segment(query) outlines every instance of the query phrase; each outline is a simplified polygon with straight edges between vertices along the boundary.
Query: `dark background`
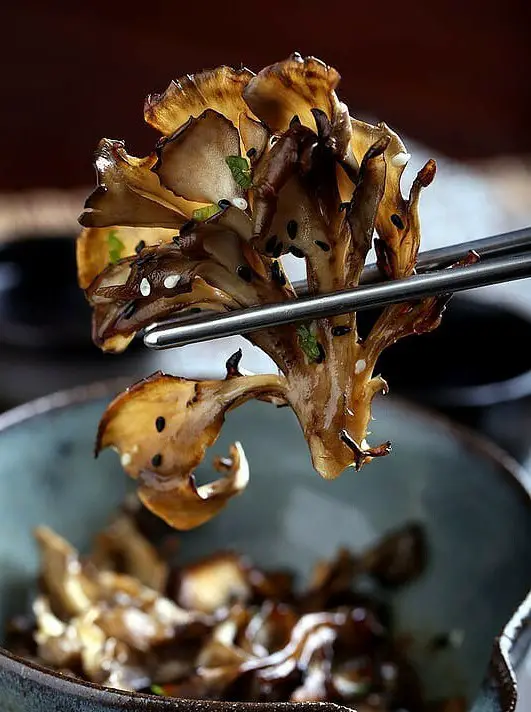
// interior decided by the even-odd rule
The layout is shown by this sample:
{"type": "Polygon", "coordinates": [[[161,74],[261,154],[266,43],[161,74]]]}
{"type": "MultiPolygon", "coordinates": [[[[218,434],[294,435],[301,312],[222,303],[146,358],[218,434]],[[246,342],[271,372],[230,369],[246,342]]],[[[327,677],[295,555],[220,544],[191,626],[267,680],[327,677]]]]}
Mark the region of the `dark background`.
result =
{"type": "Polygon", "coordinates": [[[530,3],[526,0],[482,1],[478,0],[345,2],[337,0],[297,2],[146,2],[138,5],[130,0],[49,3],[38,0],[13,1],[2,11],[0,136],[1,140],[0,191],[46,186],[67,187],[92,183],[91,154],[100,137],[125,138],[130,151],[139,155],[152,149],[153,132],[142,124],[142,102],[147,93],[163,90],[171,78],[221,63],[244,64],[255,70],[294,51],[315,55],[336,66],[343,76],[340,93],[354,112],[368,113],[449,156],[465,159],[527,153],[531,150],[530,3]]]}

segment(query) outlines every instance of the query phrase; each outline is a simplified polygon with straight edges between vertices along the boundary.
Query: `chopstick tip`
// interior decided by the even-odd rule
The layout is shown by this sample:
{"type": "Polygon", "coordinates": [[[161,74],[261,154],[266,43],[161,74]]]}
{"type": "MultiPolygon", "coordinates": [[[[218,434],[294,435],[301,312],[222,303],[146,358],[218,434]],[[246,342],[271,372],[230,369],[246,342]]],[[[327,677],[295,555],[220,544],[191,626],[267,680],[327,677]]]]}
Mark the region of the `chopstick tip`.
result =
{"type": "Polygon", "coordinates": [[[151,349],[161,349],[162,347],[160,340],[160,334],[154,330],[147,331],[144,335],[143,340],[145,346],[151,349]]]}

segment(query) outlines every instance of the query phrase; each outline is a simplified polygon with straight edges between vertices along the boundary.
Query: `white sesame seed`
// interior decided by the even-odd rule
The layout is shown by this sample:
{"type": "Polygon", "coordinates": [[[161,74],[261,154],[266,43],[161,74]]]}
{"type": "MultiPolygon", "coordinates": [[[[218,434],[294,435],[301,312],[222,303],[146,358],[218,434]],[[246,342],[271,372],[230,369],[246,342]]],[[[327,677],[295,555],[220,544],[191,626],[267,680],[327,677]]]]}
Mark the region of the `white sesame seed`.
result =
{"type": "Polygon", "coordinates": [[[123,467],[127,467],[131,462],[132,461],[132,457],[130,453],[126,452],[127,453],[123,453],[120,459],[121,464],[123,467]]]}
{"type": "Polygon", "coordinates": [[[180,279],[180,275],[175,274],[173,275],[169,275],[165,278],[163,283],[164,287],[168,289],[172,289],[179,283],[180,279]]]}
{"type": "Polygon", "coordinates": [[[244,198],[236,197],[234,198],[233,198],[231,202],[232,202],[233,206],[241,210],[246,210],[248,206],[247,202],[244,198]]]}
{"type": "Polygon", "coordinates": [[[366,362],[364,359],[360,359],[356,361],[354,370],[356,375],[360,374],[361,373],[365,370],[366,366],[366,362]]]}
{"type": "Polygon", "coordinates": [[[400,152],[396,154],[391,158],[391,164],[396,167],[401,167],[406,165],[409,161],[412,156],[408,153],[404,152],[400,152]]]}
{"type": "Polygon", "coordinates": [[[150,295],[151,291],[151,286],[147,278],[143,277],[140,283],[140,291],[142,295],[142,296],[147,297],[150,295]]]}

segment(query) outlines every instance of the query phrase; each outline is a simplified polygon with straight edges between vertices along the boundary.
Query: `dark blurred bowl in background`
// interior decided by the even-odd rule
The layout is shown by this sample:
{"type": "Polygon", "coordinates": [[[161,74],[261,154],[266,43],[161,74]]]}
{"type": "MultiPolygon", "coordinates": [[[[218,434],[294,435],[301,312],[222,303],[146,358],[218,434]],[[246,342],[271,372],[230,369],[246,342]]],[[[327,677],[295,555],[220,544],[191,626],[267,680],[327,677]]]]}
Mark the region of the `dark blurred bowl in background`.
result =
{"type": "Polygon", "coordinates": [[[149,374],[148,354],[140,342],[133,344],[119,359],[102,353],[91,342],[90,325],[91,313],[82,291],[78,286],[76,274],[75,235],[68,237],[50,235],[24,239],[20,237],[15,241],[0,245],[0,410],[5,409],[61,389],[89,383],[98,379],[126,375],[133,380],[149,374]]]}
{"type": "MultiPolygon", "coordinates": [[[[531,320],[505,307],[480,302],[470,296],[456,295],[451,301],[437,330],[417,338],[407,338],[397,343],[385,352],[378,362],[379,369],[389,383],[392,391],[445,414],[453,419],[483,432],[521,461],[527,456],[531,442],[531,351],[525,345],[531,342],[531,320]]],[[[363,333],[374,318],[374,314],[359,314],[360,329],[363,333]]]]}
{"type": "Polygon", "coordinates": [[[87,328],[90,318],[90,309],[77,283],[75,248],[75,237],[50,236],[22,239],[0,246],[0,345],[51,350],[60,349],[84,349],[91,348],[90,332],[87,328]]]}

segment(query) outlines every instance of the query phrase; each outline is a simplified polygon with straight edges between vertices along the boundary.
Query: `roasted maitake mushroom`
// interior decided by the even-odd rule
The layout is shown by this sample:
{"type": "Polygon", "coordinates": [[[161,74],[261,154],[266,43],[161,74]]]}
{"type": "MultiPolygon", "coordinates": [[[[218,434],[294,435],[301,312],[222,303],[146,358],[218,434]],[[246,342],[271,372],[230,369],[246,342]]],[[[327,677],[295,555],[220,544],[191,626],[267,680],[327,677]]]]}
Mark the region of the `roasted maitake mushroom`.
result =
{"type": "Polygon", "coordinates": [[[182,643],[192,629],[199,638],[212,628],[213,620],[199,611],[185,610],[154,588],[144,585],[134,574],[139,575],[138,563],[125,556],[123,562],[126,573],[119,572],[112,557],[101,560],[102,540],[115,542],[109,551],[126,551],[130,545],[128,538],[132,532],[136,541],[146,552],[143,571],[153,586],[165,585],[159,574],[166,566],[131,522],[121,517],[102,536],[95,549],[94,560],[82,561],[77,551],[62,538],[46,527],[40,527],[35,534],[41,551],[41,595],[34,601],[36,655],[40,662],[91,681],[122,689],[137,689],[150,683],[153,665],[160,665],[153,658],[155,650],[166,644],[182,643]]]}
{"type": "MultiPolygon", "coordinates": [[[[128,155],[122,142],[103,139],[95,155],[99,185],[88,199],[80,221],[84,227],[78,242],[79,280],[93,309],[93,338],[104,351],[122,352],[140,329],[185,309],[224,311],[269,302],[287,302],[296,296],[280,260],[288,253],[305,260],[310,293],[319,294],[357,286],[376,229],[375,246],[379,268],[389,280],[413,275],[420,241],[418,206],[421,190],[434,180],[435,161],[428,161],[413,182],[408,199],[401,196],[400,179],[410,157],[398,135],[382,123],[374,126],[350,117],[347,106],[335,95],[339,74],[315,58],[294,55],[257,73],[223,67],[174,80],[163,94],[146,98],[145,120],[162,134],[155,151],[144,159],[128,155]]],[[[335,479],[348,465],[359,469],[373,458],[389,453],[389,442],[372,446],[366,440],[373,396],[387,391],[387,383],[373,371],[382,351],[402,337],[432,330],[438,325],[446,298],[432,298],[385,308],[365,339],[359,337],[354,314],[256,331],[247,338],[273,359],[282,375],[241,375],[237,355],[229,361],[225,381],[193,381],[158,373],[130,389],[111,404],[101,422],[96,450],[110,446],[120,451],[123,468],[140,482],[140,499],[175,528],[189,529],[211,518],[246,485],[248,474],[242,447],[235,445],[229,458],[216,464],[223,477],[210,485],[195,487],[193,471],[218,436],[226,411],[253,397],[289,405],[294,410],[309,446],[314,467],[324,478],[335,479]]]]}
{"type": "Polygon", "coordinates": [[[97,537],[91,554],[84,558],[60,536],[44,526],[35,532],[41,555],[40,592],[33,605],[33,621],[13,620],[7,631],[7,644],[16,652],[69,675],[115,688],[199,699],[262,701],[327,701],[380,712],[402,708],[420,712],[419,684],[392,637],[390,618],[379,581],[395,587],[411,582],[422,572],[425,558],[424,532],[415,524],[401,528],[359,556],[342,549],[333,560],[318,562],[308,586],[301,591],[290,571],[261,571],[241,554],[225,551],[187,565],[167,560],[141,532],[138,517],[122,512],[97,537]],[[363,578],[364,592],[358,585],[363,578]]]}

